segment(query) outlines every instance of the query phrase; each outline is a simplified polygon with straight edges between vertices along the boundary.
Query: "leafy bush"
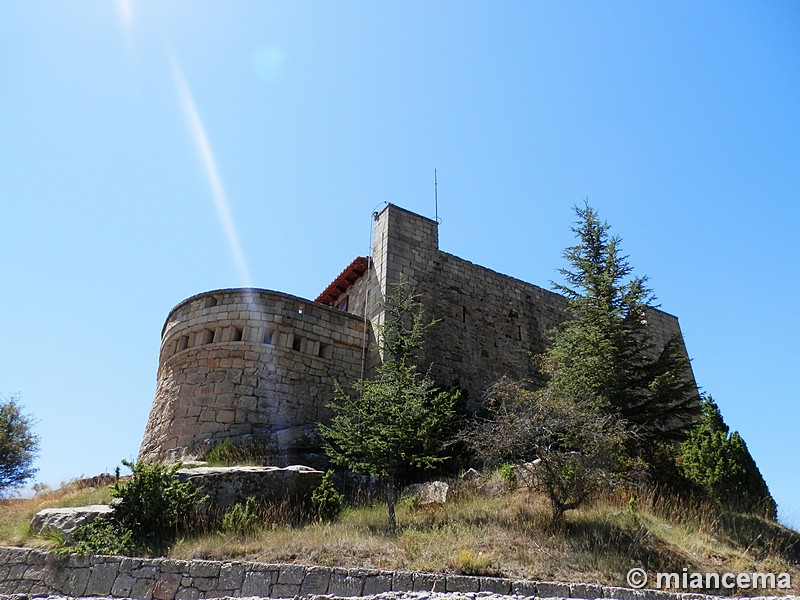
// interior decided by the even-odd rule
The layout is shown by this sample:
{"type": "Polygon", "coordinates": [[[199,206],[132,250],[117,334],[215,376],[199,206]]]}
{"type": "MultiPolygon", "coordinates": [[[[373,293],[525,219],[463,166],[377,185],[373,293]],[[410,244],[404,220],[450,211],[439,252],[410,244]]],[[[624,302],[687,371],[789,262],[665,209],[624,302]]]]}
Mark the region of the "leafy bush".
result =
{"type": "Polygon", "coordinates": [[[75,532],[71,541],[54,550],[54,552],[64,554],[91,555],[103,554],[110,555],[118,554],[125,555],[133,555],[136,551],[136,545],[133,540],[133,535],[131,531],[122,527],[117,523],[108,519],[100,518],[80,527],[75,532]]]}
{"type": "Polygon", "coordinates": [[[507,463],[503,463],[499,468],[498,473],[505,486],[510,489],[515,488],[517,483],[517,476],[514,470],[513,466],[507,463]]]}
{"type": "Polygon", "coordinates": [[[335,488],[332,481],[333,474],[333,470],[328,470],[323,477],[319,486],[313,491],[311,499],[312,506],[316,517],[319,521],[330,521],[336,519],[342,511],[343,505],[343,496],[335,488]]]}
{"type": "Polygon", "coordinates": [[[177,464],[170,467],[156,463],[134,463],[123,460],[123,464],[133,470],[133,476],[129,481],[122,483],[116,482],[111,494],[120,501],[114,505],[113,520],[124,529],[132,532],[133,540],[137,546],[149,553],[164,554],[175,539],[180,527],[184,526],[193,508],[205,499],[199,497],[200,491],[195,484],[178,482],[175,475],[181,465],[177,464]]]}
{"type": "Polygon", "coordinates": [[[186,526],[193,507],[206,499],[199,496],[200,490],[193,484],[180,482],[174,477],[181,464],[169,467],[155,463],[122,462],[133,471],[133,476],[128,481],[120,482],[118,478],[110,494],[119,500],[112,505],[113,511],[108,520],[98,520],[77,530],[72,541],[64,545],[60,551],[65,553],[141,554],[165,555],[181,528],[186,526]]]}
{"type": "Polygon", "coordinates": [[[224,514],[222,522],[222,527],[223,531],[237,534],[243,536],[249,535],[255,532],[261,524],[261,520],[258,508],[255,499],[251,497],[246,500],[244,504],[240,503],[235,504],[231,509],[224,514]]]}

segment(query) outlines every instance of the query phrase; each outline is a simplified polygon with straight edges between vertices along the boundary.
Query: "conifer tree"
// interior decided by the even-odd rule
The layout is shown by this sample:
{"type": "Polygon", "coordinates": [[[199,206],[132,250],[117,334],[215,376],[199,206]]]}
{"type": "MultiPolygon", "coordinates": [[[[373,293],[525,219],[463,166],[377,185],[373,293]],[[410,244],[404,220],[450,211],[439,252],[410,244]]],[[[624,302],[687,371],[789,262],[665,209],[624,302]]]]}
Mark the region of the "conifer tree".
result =
{"type": "Polygon", "coordinates": [[[442,446],[453,425],[457,392],[438,390],[428,372],[419,372],[416,361],[423,344],[424,331],[434,324],[424,320],[423,309],[407,282],[400,282],[383,305],[385,318],[377,333],[378,346],[384,361],[376,368],[374,377],[356,382],[353,386],[354,393],[350,394],[337,384],[334,402],[330,406],[333,416],[329,425],[320,425],[319,430],[323,438],[325,451],[333,463],[344,466],[354,472],[380,477],[386,486],[387,515],[390,528],[396,528],[395,507],[395,490],[398,478],[412,470],[430,469],[447,460],[442,446]]]}
{"type": "Polygon", "coordinates": [[[744,441],[738,432],[730,433],[714,400],[708,395],[702,399],[703,415],[681,446],[681,466],[684,476],[705,491],[710,498],[729,508],[757,513],[773,520],[777,519],[777,507],[761,474],[744,441]]]}
{"type": "Polygon", "coordinates": [[[673,339],[663,348],[656,348],[647,329],[647,310],[653,307],[654,295],[647,285],[647,278],[635,276],[626,256],[620,253],[620,237],[609,235],[609,224],[600,221],[596,212],[588,204],[574,209],[579,219],[573,229],[578,243],[566,249],[564,255],[570,266],[560,271],[566,283],[553,286],[569,299],[568,319],[558,328],[544,357],[550,377],[548,387],[555,393],[593,404],[622,418],[636,435],[642,448],[653,442],[665,442],[681,439],[698,414],[697,394],[688,371],[688,362],[679,339],[673,339]]]}

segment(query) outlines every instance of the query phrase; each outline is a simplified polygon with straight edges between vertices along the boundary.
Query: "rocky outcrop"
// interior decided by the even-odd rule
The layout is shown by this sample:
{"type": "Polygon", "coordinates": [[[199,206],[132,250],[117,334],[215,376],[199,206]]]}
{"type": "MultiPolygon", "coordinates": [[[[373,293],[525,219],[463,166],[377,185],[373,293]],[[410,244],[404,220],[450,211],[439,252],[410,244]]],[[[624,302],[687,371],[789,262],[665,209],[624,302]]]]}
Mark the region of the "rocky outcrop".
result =
{"type": "Polygon", "coordinates": [[[208,496],[208,501],[212,506],[223,509],[250,498],[272,502],[288,501],[295,502],[309,497],[314,489],[319,486],[323,473],[307,466],[294,465],[287,467],[237,466],[229,467],[203,467],[177,470],[176,477],[181,481],[194,483],[200,487],[203,495],[208,496]]]}
{"type": "Polygon", "coordinates": [[[81,526],[86,525],[99,518],[108,518],[112,512],[112,508],[107,505],[88,505],[90,506],[55,508],[49,508],[39,511],[33,518],[30,525],[32,533],[39,535],[49,532],[57,533],[66,541],[71,541],[75,530],[81,526]]]}
{"type": "Polygon", "coordinates": [[[401,497],[417,497],[420,507],[444,504],[450,500],[452,496],[452,492],[450,487],[447,483],[440,481],[431,482],[409,485],[402,489],[401,497]]]}

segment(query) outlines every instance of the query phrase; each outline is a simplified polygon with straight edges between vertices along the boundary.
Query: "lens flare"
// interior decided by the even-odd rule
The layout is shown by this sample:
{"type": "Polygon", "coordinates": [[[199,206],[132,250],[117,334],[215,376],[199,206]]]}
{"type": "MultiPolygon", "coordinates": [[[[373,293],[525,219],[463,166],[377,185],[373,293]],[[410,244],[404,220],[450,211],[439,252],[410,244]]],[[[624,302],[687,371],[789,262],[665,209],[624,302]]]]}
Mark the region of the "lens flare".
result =
{"type": "Polygon", "coordinates": [[[229,204],[206,131],[192,94],[177,60],[173,57],[171,61],[173,82],[177,90],[181,106],[196,148],[203,164],[208,180],[220,224],[226,237],[236,266],[237,272],[243,286],[251,288],[251,280],[248,267],[239,240],[231,213],[229,204]]]}
{"type": "Polygon", "coordinates": [[[130,27],[132,20],[132,14],[130,0],[116,0],[116,2],[121,21],[126,28],[130,27]]]}

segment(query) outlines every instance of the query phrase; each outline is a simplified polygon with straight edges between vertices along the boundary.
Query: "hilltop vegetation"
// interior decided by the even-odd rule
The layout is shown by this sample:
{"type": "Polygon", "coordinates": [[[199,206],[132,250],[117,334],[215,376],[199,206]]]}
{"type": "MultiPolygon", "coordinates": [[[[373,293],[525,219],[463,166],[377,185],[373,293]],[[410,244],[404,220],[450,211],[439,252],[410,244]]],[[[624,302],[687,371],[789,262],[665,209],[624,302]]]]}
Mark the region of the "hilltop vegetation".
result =
{"type": "MultiPolygon", "coordinates": [[[[469,416],[457,414],[458,391],[438,389],[417,359],[429,326],[411,287],[402,282],[385,301],[386,318],[376,332],[383,361],[372,379],[359,382],[348,392],[338,385],[331,423],[319,427],[330,462],[379,483],[385,494],[341,497],[329,472],[307,505],[267,504],[248,498],[218,518],[192,505],[202,501],[197,491],[175,484],[172,467],[132,463],[133,477],[110,488],[117,500],[110,523],[90,526],[76,535],[78,544],[32,538],[24,528],[37,509],[103,495],[102,489],[82,489],[74,485],[27,500],[6,500],[0,523],[0,542],[53,545],[63,552],[163,554],[181,558],[239,558],[260,561],[436,571],[625,585],[625,575],[632,566],[655,572],[789,572],[800,583],[800,534],[776,523],[776,505],[741,436],[730,432],[715,401],[698,395],[681,339],[656,348],[648,332],[647,318],[654,296],[620,252],[620,240],[588,205],[577,209],[576,244],[565,251],[564,285],[556,286],[569,300],[569,318],[552,334],[550,347],[536,359],[541,377],[536,382],[502,379],[489,390],[483,414],[469,416]],[[455,493],[452,501],[426,508],[414,496],[395,501],[401,484],[434,476],[447,479],[455,493]],[[473,464],[483,471],[468,480],[460,475],[473,464]],[[380,498],[386,501],[388,519],[381,516],[380,498]]],[[[249,455],[225,439],[208,453],[215,461],[249,462],[260,453],[249,455]]]]}
{"type": "MultiPolygon", "coordinates": [[[[791,573],[794,582],[800,581],[800,534],[767,519],[748,514],[721,511],[717,505],[652,496],[603,495],[593,497],[590,503],[566,514],[562,527],[553,527],[547,497],[522,487],[512,488],[495,472],[475,482],[451,481],[458,490],[451,504],[420,509],[412,499],[397,502],[398,528],[393,531],[387,526],[384,505],[372,503],[349,505],[333,523],[301,518],[285,506],[262,507],[256,514],[255,527],[244,531],[184,532],[167,555],[176,558],[230,559],[356,567],[395,568],[625,585],[626,570],[638,565],[651,572],[680,570],[724,572],[754,571],[791,573]]],[[[47,506],[76,505],[110,501],[109,486],[84,488],[72,483],[59,490],[41,493],[34,499],[3,500],[0,512],[0,543],[55,547],[57,540],[32,538],[26,527],[35,512],[47,506]]]]}

